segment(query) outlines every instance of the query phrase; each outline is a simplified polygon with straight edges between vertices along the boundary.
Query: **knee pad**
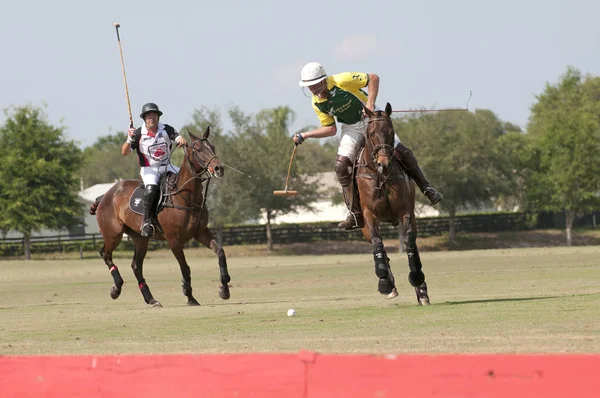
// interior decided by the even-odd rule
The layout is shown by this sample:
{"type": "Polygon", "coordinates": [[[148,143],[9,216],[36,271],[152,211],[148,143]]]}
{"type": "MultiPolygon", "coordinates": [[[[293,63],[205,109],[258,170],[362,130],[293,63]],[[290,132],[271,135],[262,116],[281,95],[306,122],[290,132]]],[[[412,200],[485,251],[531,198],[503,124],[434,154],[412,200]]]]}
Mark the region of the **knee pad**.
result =
{"type": "Polygon", "coordinates": [[[156,184],[148,184],[147,186],[146,184],[145,192],[147,193],[154,192],[158,192],[159,190],[159,186],[156,184]]]}
{"type": "Polygon", "coordinates": [[[337,178],[339,182],[342,186],[346,186],[350,185],[352,181],[352,177],[353,161],[349,158],[345,156],[337,155],[336,160],[334,167],[334,170],[336,174],[337,178]]]}

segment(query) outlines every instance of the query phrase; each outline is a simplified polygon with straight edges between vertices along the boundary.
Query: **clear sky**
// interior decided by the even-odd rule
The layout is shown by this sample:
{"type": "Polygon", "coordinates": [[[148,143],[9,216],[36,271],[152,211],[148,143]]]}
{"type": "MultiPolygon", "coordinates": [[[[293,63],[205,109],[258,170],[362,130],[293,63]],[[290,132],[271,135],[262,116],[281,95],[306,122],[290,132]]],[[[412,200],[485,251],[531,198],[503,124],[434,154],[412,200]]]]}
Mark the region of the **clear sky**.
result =
{"type": "Polygon", "coordinates": [[[139,1],[109,0],[91,2],[75,0],[33,1],[3,1],[0,19],[2,62],[0,77],[0,108],[23,104],[46,105],[50,122],[66,126],[68,135],[83,147],[91,145],[99,137],[125,130],[129,121],[117,41],[113,21],[121,22],[120,31],[134,122],[139,126],[141,105],[155,101],[164,112],[162,121],[179,128],[191,120],[192,111],[206,105],[224,112],[231,104],[250,114],[265,108],[287,105],[297,114],[291,132],[318,120],[297,84],[303,63],[319,60],[330,75],[348,70],[379,74],[381,81],[378,106],[390,102],[394,109],[429,107],[464,107],[469,90],[473,91],[470,108],[491,108],[501,119],[525,127],[536,95],[542,92],[547,82],[555,83],[571,64],[583,72],[600,76],[600,0],[487,0],[359,1],[260,1],[201,0],[139,1]]]}

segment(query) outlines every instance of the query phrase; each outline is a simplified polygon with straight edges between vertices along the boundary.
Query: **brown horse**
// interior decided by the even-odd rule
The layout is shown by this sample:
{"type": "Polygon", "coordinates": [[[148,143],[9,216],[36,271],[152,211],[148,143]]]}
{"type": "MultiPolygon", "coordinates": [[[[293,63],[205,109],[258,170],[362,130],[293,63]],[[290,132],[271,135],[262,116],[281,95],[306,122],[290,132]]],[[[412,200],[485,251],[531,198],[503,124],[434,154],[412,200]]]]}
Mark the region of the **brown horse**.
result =
{"type": "Polygon", "coordinates": [[[410,271],[408,280],[415,289],[419,305],[429,305],[429,299],[421,262],[416,242],[417,228],[414,211],[415,203],[415,190],[414,185],[393,155],[395,133],[391,119],[392,107],[388,102],[384,111],[373,112],[365,107],[365,111],[369,119],[364,147],[358,159],[356,179],[365,225],[362,229],[363,237],[372,244],[375,264],[375,272],[379,279],[378,291],[391,299],[398,295],[388,258],[380,234],[380,222],[385,221],[396,225],[400,220],[403,230],[403,239],[406,249],[410,271]]]}
{"type": "MultiPolygon", "coordinates": [[[[230,299],[229,287],[230,277],[228,273],[225,252],[215,240],[211,231],[207,227],[209,215],[204,205],[207,187],[212,176],[219,177],[223,176],[224,170],[223,164],[215,154],[215,148],[208,140],[210,128],[208,128],[200,139],[190,133],[191,144],[184,148],[184,160],[169,193],[165,195],[167,199],[162,211],[158,213],[159,227],[153,238],[159,240],[166,240],[181,268],[183,293],[188,299],[188,305],[200,305],[192,295],[191,278],[191,271],[184,254],[184,244],[192,238],[214,251],[218,257],[221,285],[218,292],[222,299],[230,299]],[[207,185],[203,193],[204,181],[207,185]]],[[[132,211],[129,204],[131,196],[140,185],[140,180],[121,180],[112,187],[91,206],[90,213],[96,215],[99,228],[104,240],[104,244],[100,252],[113,277],[115,284],[109,294],[114,300],[119,297],[124,282],[117,267],[113,262],[112,254],[121,241],[123,234],[128,233],[135,245],[133,260],[131,265],[145,302],[153,306],[162,306],[153,297],[143,275],[143,262],[148,249],[149,239],[140,235],[142,216],[132,211]]]]}

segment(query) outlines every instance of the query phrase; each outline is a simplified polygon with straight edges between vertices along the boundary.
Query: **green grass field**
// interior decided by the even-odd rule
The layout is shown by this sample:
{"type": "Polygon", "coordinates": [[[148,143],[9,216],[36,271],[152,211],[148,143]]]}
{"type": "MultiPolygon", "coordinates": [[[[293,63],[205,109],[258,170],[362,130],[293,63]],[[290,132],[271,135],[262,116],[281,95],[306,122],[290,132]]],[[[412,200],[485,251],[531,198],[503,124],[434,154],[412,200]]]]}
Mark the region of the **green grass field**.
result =
{"type": "Polygon", "coordinates": [[[101,259],[68,260],[0,261],[0,355],[48,354],[197,353],[294,352],[304,349],[328,353],[538,353],[561,352],[600,353],[600,250],[598,246],[565,248],[517,249],[422,253],[432,306],[417,307],[414,291],[407,281],[407,261],[403,254],[389,252],[396,278],[399,296],[391,301],[379,295],[371,254],[308,256],[233,256],[229,258],[232,299],[222,302],[217,293],[219,273],[216,258],[199,249],[186,251],[192,271],[192,286],[201,307],[188,307],[181,291],[179,266],[168,252],[150,252],[145,264],[145,277],[155,297],[165,307],[153,309],[144,303],[126,258],[116,260],[126,283],[118,301],[108,297],[112,279],[101,259]],[[288,318],[285,312],[295,307],[298,317],[288,318]]]}

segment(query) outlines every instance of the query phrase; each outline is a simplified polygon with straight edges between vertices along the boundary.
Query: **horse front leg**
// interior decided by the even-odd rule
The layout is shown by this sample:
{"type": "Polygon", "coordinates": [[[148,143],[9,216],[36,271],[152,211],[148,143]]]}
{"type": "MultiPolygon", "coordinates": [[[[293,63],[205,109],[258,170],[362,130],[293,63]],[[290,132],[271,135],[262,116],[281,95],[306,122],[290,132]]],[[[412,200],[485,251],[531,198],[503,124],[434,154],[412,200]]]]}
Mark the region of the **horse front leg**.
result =
{"type": "Polygon", "coordinates": [[[191,306],[200,306],[199,302],[194,298],[192,293],[191,278],[191,270],[188,264],[187,264],[183,249],[183,245],[174,239],[173,241],[169,241],[169,245],[172,252],[176,258],[179,264],[182,275],[182,289],[183,293],[188,299],[187,304],[191,306]]]}
{"type": "Polygon", "coordinates": [[[131,264],[133,272],[137,280],[139,288],[146,303],[154,307],[163,307],[158,301],[154,299],[146,282],[143,276],[143,263],[148,247],[149,239],[140,237],[133,237],[135,248],[135,254],[131,264]]]}
{"type": "Polygon", "coordinates": [[[378,290],[380,293],[388,298],[393,298],[398,295],[393,274],[390,267],[389,260],[380,235],[379,228],[380,224],[378,220],[371,211],[365,211],[363,208],[363,215],[365,223],[365,226],[362,230],[363,234],[367,240],[372,244],[375,267],[375,273],[379,279],[378,286],[378,290]]]}
{"type": "Polygon", "coordinates": [[[224,301],[230,298],[229,282],[231,281],[230,275],[228,273],[227,263],[225,253],[221,246],[216,241],[210,229],[206,228],[195,237],[197,241],[213,251],[217,255],[218,259],[220,274],[221,285],[219,288],[219,295],[224,301]]]}
{"type": "Polygon", "coordinates": [[[413,214],[404,215],[403,220],[404,235],[403,240],[405,244],[409,267],[410,270],[408,280],[415,289],[416,294],[419,305],[429,305],[430,303],[424,274],[422,271],[422,265],[416,241],[417,235],[417,227],[415,218],[413,214]]]}

